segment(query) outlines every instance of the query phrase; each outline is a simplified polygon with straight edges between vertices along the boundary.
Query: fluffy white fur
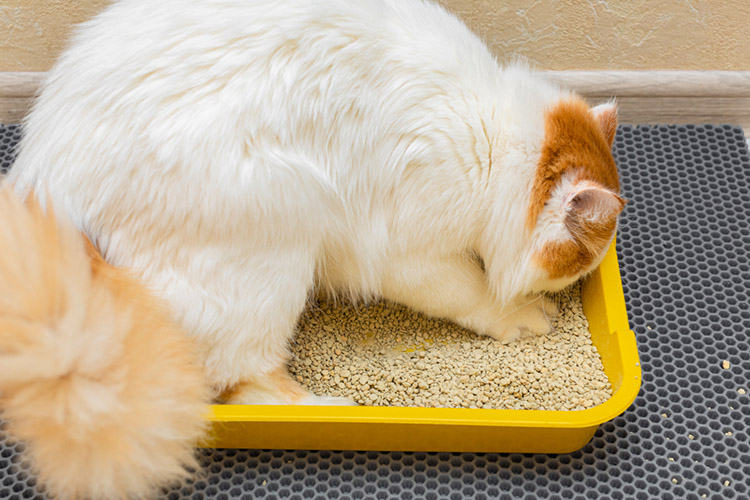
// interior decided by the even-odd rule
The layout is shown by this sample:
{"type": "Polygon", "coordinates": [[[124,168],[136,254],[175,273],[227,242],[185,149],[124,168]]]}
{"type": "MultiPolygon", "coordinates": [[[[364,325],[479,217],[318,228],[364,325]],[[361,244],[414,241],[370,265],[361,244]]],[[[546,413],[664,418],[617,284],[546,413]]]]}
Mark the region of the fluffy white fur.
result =
{"type": "MultiPolygon", "coordinates": [[[[541,80],[518,64],[502,70],[484,45],[462,23],[435,4],[419,0],[290,0],[275,2],[240,0],[120,0],[82,27],[49,76],[25,127],[26,134],[10,178],[21,195],[32,188],[51,197],[92,239],[110,263],[131,268],[175,309],[179,323],[198,341],[210,381],[217,391],[254,380],[233,402],[291,402],[281,393],[275,401],[259,381],[285,364],[296,322],[315,284],[355,298],[383,296],[432,315],[450,318],[478,333],[511,340],[522,331],[548,331],[549,305],[529,294],[566,285],[575,279],[550,281],[530,256],[553,237],[540,222],[532,233],[525,230],[528,199],[543,140],[545,110],[570,94],[541,80]]],[[[552,202],[539,219],[542,223],[561,209],[552,202]]],[[[319,403],[341,404],[341,400],[318,399],[319,403]]]]}

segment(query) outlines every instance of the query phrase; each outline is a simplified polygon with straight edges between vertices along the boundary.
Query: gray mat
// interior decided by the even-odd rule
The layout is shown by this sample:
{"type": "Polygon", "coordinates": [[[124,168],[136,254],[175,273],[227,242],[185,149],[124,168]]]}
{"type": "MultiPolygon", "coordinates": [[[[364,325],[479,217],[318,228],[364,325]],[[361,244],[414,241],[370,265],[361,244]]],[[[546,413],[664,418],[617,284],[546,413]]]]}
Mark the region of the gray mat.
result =
{"type": "MultiPolygon", "coordinates": [[[[164,492],[164,499],[257,498],[493,499],[497,498],[554,499],[750,499],[750,444],[747,436],[750,419],[750,221],[750,162],[742,129],[725,126],[643,127],[620,127],[615,146],[625,196],[628,200],[617,241],[631,326],[636,332],[643,369],[643,389],[632,407],[621,416],[601,426],[592,441],[580,451],[563,455],[479,454],[312,451],[200,450],[205,478],[164,492]]],[[[34,479],[18,458],[19,447],[0,437],[0,498],[41,498],[34,479]]],[[[0,166],[9,165],[8,149],[17,139],[17,128],[0,127],[0,166]]]]}

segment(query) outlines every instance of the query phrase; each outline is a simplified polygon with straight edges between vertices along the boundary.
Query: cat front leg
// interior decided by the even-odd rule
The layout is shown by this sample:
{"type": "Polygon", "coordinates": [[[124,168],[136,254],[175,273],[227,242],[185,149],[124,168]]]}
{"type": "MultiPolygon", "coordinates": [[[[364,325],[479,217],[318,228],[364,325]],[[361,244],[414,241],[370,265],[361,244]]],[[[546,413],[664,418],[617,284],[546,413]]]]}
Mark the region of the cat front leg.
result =
{"type": "Polygon", "coordinates": [[[503,341],[511,341],[525,334],[544,334],[551,330],[550,320],[556,313],[555,303],[542,296],[519,299],[508,304],[500,304],[491,294],[485,273],[476,261],[461,255],[427,259],[422,255],[397,259],[391,263],[381,286],[381,292],[385,298],[403,304],[431,316],[448,319],[481,335],[485,335],[503,341]]]}

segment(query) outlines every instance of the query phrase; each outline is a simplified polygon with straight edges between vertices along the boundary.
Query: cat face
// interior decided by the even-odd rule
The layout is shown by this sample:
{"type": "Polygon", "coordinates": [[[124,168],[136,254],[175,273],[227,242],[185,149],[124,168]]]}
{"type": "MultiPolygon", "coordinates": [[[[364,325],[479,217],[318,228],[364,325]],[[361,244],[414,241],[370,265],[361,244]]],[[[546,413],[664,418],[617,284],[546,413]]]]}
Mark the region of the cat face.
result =
{"type": "Polygon", "coordinates": [[[619,195],[619,183],[617,170],[611,151],[617,124],[617,110],[615,104],[605,104],[590,109],[582,100],[570,99],[559,102],[548,111],[545,117],[545,134],[541,155],[533,183],[526,224],[532,238],[531,265],[537,275],[535,291],[562,289],[598,266],[606,252],[615,234],[618,217],[626,203],[619,195]]]}

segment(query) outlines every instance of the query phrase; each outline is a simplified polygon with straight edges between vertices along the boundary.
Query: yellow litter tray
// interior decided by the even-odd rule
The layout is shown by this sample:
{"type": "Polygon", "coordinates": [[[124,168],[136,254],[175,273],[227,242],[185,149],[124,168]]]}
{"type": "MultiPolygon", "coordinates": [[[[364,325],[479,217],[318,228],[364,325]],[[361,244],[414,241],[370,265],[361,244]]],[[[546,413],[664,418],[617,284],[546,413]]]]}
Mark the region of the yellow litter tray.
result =
{"type": "Polygon", "coordinates": [[[589,322],[592,339],[601,356],[605,372],[613,389],[613,396],[603,404],[583,411],[556,411],[391,407],[366,407],[212,405],[210,416],[213,428],[203,446],[221,448],[296,449],[413,451],[446,451],[549,453],[564,453],[580,449],[592,438],[599,425],[617,416],[630,406],[640,389],[641,372],[634,334],[629,328],[614,241],[600,267],[585,280],[582,289],[583,308],[589,322]]]}

